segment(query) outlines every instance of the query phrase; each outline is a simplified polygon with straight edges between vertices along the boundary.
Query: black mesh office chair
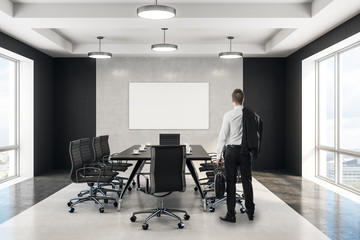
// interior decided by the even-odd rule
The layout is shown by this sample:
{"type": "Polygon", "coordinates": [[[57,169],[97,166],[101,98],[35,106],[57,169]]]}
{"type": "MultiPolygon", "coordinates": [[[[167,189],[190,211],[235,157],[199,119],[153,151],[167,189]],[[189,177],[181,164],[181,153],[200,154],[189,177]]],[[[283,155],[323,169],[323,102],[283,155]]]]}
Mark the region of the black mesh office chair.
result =
{"type": "MultiPolygon", "coordinates": [[[[115,161],[111,160],[111,157],[109,143],[108,141],[109,137],[108,135],[101,135],[103,136],[94,137],[92,141],[94,157],[94,162],[99,161],[105,164],[110,170],[115,171],[125,172],[128,168],[129,167],[133,165],[133,164],[120,161],[115,161]]],[[[122,187],[123,183],[123,181],[129,179],[125,177],[116,177],[119,181],[119,187],[122,187]]],[[[129,191],[133,190],[131,189],[133,188],[129,187],[129,191]]],[[[133,180],[133,185],[135,185],[135,183],[133,180]]]]}
{"type": "MultiPolygon", "coordinates": [[[[113,170],[105,164],[102,162],[96,160],[96,158],[94,162],[91,153],[92,149],[91,144],[90,146],[91,140],[88,138],[82,138],[84,139],[80,139],[80,149],[84,167],[85,166],[95,166],[100,168],[103,170],[103,174],[107,176],[111,176],[113,177],[113,181],[112,181],[108,184],[101,184],[97,186],[97,191],[106,196],[107,192],[114,192],[118,194],[120,197],[122,182],[122,178],[117,176],[119,174],[118,172],[113,170]],[[110,184],[111,188],[108,187],[110,184]]],[[[81,191],[79,195],[83,195],[85,194],[81,191]]],[[[106,204],[107,200],[107,199],[103,200],[106,204]]]]}
{"type": "Polygon", "coordinates": [[[99,158],[96,159],[100,160],[99,159],[112,168],[113,170],[125,172],[128,168],[129,167],[133,165],[133,164],[121,161],[111,162],[108,161],[111,160],[111,154],[109,144],[109,136],[107,135],[103,135],[93,138],[93,143],[94,155],[99,158]]]}
{"type": "Polygon", "coordinates": [[[101,184],[101,183],[108,184],[113,180],[113,176],[108,176],[104,174],[104,170],[98,167],[94,166],[88,166],[84,167],[81,152],[81,140],[70,141],[69,152],[72,165],[70,176],[72,181],[75,183],[87,183],[89,187],[89,195],[85,196],[81,196],[71,199],[67,204],[69,208],[70,213],[74,212],[74,205],[82,202],[89,201],[93,201],[99,205],[99,209],[100,213],[104,213],[104,208],[100,200],[113,200],[116,208],[118,204],[115,198],[104,196],[96,196],[97,190],[95,186],[101,184]]]}
{"type": "Polygon", "coordinates": [[[159,134],[159,145],[180,145],[180,134],[159,134]]]}
{"type": "MultiPolygon", "coordinates": [[[[95,167],[100,168],[103,172],[104,175],[110,176],[114,178],[118,173],[112,171],[108,171],[106,165],[100,162],[93,162],[92,160],[90,143],[90,139],[88,138],[83,138],[81,139],[80,140],[80,150],[83,166],[84,167],[95,167]]],[[[90,193],[90,189],[83,189],[85,190],[81,190],[77,197],[80,197],[90,193]]],[[[94,171],[93,175],[98,175],[98,173],[94,171]]],[[[100,191],[103,195],[107,195],[105,193],[100,190],[100,191]]],[[[89,172],[88,170],[88,174],[91,174],[90,170],[89,172]]]]}
{"type": "Polygon", "coordinates": [[[159,217],[163,214],[173,217],[179,220],[178,227],[183,229],[184,225],[180,217],[174,214],[173,212],[180,212],[184,213],[184,219],[187,220],[190,218],[186,211],[182,210],[164,208],[163,198],[175,191],[184,192],[186,188],[185,175],[185,171],[186,153],[185,146],[151,146],[151,153],[150,178],[150,185],[147,181],[146,187],[139,189],[142,191],[158,198],[159,208],[150,210],[134,212],[130,220],[135,223],[137,214],[147,213],[151,213],[145,220],[142,226],[144,230],[148,230],[148,221],[155,216],[159,217]]]}
{"type": "MultiPolygon", "coordinates": [[[[180,134],[171,134],[166,133],[162,134],[159,134],[159,145],[180,145],[180,134]]],[[[140,189],[140,176],[143,176],[148,182],[148,177],[146,176],[150,174],[148,173],[141,172],[145,164],[150,164],[150,161],[144,161],[137,174],[138,189],[139,187],[140,189]]]]}
{"type": "Polygon", "coordinates": [[[114,177],[118,175],[118,173],[114,171],[113,171],[109,168],[103,163],[99,161],[93,161],[91,154],[92,149],[90,143],[90,139],[88,138],[83,138],[81,139],[80,140],[80,147],[81,155],[84,167],[91,166],[96,166],[103,169],[105,175],[114,177]]]}

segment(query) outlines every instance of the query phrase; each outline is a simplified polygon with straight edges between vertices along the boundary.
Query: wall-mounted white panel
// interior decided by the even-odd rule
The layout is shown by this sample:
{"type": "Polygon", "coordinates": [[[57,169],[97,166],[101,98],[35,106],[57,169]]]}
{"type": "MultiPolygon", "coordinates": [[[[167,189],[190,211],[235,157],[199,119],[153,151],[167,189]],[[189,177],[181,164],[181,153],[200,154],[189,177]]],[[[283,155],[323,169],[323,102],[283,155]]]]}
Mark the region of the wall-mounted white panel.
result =
{"type": "Polygon", "coordinates": [[[209,83],[129,83],[129,129],[209,129],[209,83]]]}

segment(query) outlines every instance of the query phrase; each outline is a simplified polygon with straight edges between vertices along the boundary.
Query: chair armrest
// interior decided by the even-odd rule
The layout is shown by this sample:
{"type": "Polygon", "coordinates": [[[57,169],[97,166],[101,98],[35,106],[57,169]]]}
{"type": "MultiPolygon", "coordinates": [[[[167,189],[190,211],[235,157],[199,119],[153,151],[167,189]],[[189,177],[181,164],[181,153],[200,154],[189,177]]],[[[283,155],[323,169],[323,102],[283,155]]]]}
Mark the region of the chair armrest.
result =
{"type": "Polygon", "coordinates": [[[80,170],[81,171],[83,171],[83,176],[85,177],[87,176],[86,171],[90,170],[93,172],[91,173],[98,172],[98,178],[97,182],[99,182],[99,181],[102,171],[100,168],[92,167],[83,167],[76,170],[76,182],[78,182],[78,178],[79,174],[81,174],[80,170]]]}
{"type": "Polygon", "coordinates": [[[90,162],[92,163],[88,163],[84,164],[84,167],[97,167],[101,169],[104,174],[107,170],[108,170],[106,164],[105,164],[101,162],[90,162]]]}
{"type": "Polygon", "coordinates": [[[112,156],[116,153],[108,155],[103,156],[104,161],[106,157],[107,159],[106,160],[111,163],[117,163],[122,162],[125,160],[120,160],[114,159],[116,160],[112,159],[112,156]]]}
{"type": "Polygon", "coordinates": [[[137,180],[138,182],[138,190],[140,190],[145,193],[148,194],[150,194],[150,188],[149,179],[145,174],[141,173],[139,173],[138,176],[137,180]],[[140,187],[140,180],[139,176],[143,176],[144,177],[146,182],[145,189],[140,187]]]}

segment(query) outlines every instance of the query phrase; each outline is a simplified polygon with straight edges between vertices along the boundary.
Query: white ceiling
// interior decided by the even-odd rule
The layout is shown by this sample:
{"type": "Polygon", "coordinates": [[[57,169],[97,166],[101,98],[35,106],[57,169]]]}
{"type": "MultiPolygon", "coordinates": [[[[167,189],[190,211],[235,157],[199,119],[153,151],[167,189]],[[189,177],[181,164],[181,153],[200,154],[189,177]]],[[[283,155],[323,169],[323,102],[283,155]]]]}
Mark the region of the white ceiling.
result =
{"type": "Polygon", "coordinates": [[[94,51],[98,49],[97,36],[104,36],[102,43],[102,50],[111,52],[116,56],[155,56],[160,54],[150,51],[150,45],[162,42],[163,33],[160,28],[165,27],[170,28],[166,33],[166,42],[179,45],[179,50],[172,55],[185,56],[215,56],[220,52],[229,50],[229,42],[225,36],[234,35],[233,50],[243,52],[245,57],[285,57],[354,16],[360,13],[360,0],[196,0],[158,0],[158,4],[169,5],[177,8],[177,17],[169,20],[146,20],[136,17],[136,8],[143,5],[154,4],[154,0],[6,0],[0,0],[0,27],[1,31],[42,51],[54,57],[79,57],[86,56],[88,51],[94,51]]]}

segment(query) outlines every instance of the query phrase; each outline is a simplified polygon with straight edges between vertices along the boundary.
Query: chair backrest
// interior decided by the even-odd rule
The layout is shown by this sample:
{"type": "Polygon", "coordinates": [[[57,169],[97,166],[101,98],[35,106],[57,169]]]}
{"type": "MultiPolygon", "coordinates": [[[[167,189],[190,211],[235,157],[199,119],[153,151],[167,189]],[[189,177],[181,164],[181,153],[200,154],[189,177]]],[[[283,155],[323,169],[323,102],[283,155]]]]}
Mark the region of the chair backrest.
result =
{"type": "Polygon", "coordinates": [[[80,148],[80,140],[74,140],[76,141],[71,141],[69,145],[69,152],[72,166],[70,174],[71,180],[74,182],[76,182],[76,171],[83,166],[83,165],[80,148]]]}
{"type": "Polygon", "coordinates": [[[100,136],[100,146],[101,148],[102,156],[108,156],[110,155],[110,151],[109,142],[108,143],[109,136],[107,135],[104,135],[100,136]]]}
{"type": "Polygon", "coordinates": [[[93,159],[91,153],[90,139],[88,138],[84,138],[80,139],[80,148],[81,156],[83,164],[91,163],[93,159]]]}
{"type": "Polygon", "coordinates": [[[103,156],[102,154],[100,142],[100,137],[98,136],[99,137],[94,137],[92,141],[93,152],[94,156],[94,161],[97,162],[102,160],[102,156],[103,156]]]}
{"type": "Polygon", "coordinates": [[[180,134],[159,134],[159,145],[180,145],[180,134]]]}
{"type": "Polygon", "coordinates": [[[151,194],[163,192],[184,191],[186,190],[185,173],[186,150],[184,145],[172,146],[166,145],[161,146],[151,146],[151,161],[150,172],[151,194]]]}

